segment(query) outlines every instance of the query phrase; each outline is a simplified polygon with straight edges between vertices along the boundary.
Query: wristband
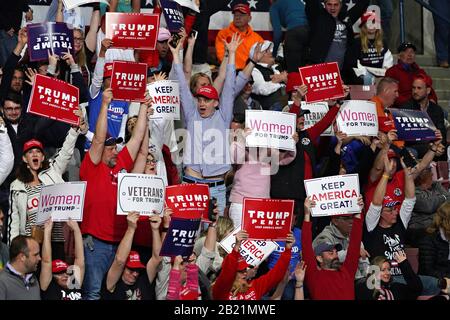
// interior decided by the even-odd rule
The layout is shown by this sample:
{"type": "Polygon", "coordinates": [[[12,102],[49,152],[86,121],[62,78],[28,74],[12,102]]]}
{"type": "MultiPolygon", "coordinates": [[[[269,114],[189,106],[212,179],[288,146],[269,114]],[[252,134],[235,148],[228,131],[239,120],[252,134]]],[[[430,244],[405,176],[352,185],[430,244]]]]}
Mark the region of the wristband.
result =
{"type": "Polygon", "coordinates": [[[169,228],[167,227],[163,227],[162,230],[162,232],[167,232],[169,228]]]}
{"type": "Polygon", "coordinates": [[[303,285],[297,286],[296,284],[295,288],[298,289],[304,288],[303,287],[303,285]]]}
{"type": "Polygon", "coordinates": [[[389,179],[391,177],[389,175],[385,174],[384,173],[382,177],[385,178],[389,179]]]}

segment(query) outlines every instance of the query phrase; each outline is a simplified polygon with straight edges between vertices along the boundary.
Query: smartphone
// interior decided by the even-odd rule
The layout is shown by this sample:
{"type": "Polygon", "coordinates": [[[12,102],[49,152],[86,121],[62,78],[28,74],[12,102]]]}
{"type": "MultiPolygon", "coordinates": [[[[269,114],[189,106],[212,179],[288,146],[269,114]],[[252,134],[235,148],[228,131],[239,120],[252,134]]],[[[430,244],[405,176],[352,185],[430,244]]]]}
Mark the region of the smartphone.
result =
{"type": "Polygon", "coordinates": [[[411,153],[405,148],[404,148],[402,149],[401,149],[399,154],[403,159],[404,164],[405,162],[406,167],[412,168],[416,166],[417,165],[417,161],[411,153]]]}
{"type": "Polygon", "coordinates": [[[193,29],[191,30],[193,31],[191,31],[189,36],[192,37],[193,35],[194,39],[197,39],[198,33],[198,31],[193,29]]]}
{"type": "Polygon", "coordinates": [[[178,43],[181,38],[179,35],[179,34],[176,33],[172,35],[172,40],[168,43],[174,48],[176,48],[178,44],[178,43]]]}
{"type": "Polygon", "coordinates": [[[215,215],[214,210],[215,208],[217,203],[217,199],[215,197],[211,197],[211,199],[209,201],[208,215],[208,219],[213,222],[216,221],[216,213],[215,215]]]}

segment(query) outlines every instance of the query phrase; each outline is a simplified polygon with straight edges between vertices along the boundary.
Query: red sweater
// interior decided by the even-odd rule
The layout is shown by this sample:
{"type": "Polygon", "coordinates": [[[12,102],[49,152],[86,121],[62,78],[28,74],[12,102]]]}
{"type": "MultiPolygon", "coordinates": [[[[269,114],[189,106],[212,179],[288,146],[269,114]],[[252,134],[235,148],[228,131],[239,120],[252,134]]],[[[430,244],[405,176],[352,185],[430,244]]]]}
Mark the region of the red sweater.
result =
{"type": "Polygon", "coordinates": [[[307,266],[307,270],[305,278],[305,283],[310,293],[312,300],[355,300],[355,291],[354,282],[359,260],[362,234],[362,228],[363,218],[354,218],[346,260],[338,271],[328,270],[320,270],[317,266],[316,258],[312,248],[312,241],[311,222],[304,221],[302,231],[302,247],[303,258],[307,266]]]}
{"type": "Polygon", "coordinates": [[[246,293],[232,296],[231,291],[237,273],[238,261],[240,257],[240,253],[234,250],[226,256],[223,262],[221,272],[212,289],[213,300],[261,300],[261,297],[277,285],[283,278],[289,266],[291,255],[291,250],[285,250],[281,255],[275,266],[268,272],[264,275],[251,281],[249,289],[246,293]]]}
{"type": "MultiPolygon", "coordinates": [[[[396,100],[394,106],[398,108],[406,104],[412,97],[412,84],[415,76],[420,74],[427,75],[425,71],[419,67],[416,63],[411,64],[409,72],[405,69],[405,65],[399,61],[398,63],[387,70],[385,76],[390,77],[399,81],[399,96],[396,100]]],[[[437,95],[432,87],[429,98],[437,103],[437,95]]]]}

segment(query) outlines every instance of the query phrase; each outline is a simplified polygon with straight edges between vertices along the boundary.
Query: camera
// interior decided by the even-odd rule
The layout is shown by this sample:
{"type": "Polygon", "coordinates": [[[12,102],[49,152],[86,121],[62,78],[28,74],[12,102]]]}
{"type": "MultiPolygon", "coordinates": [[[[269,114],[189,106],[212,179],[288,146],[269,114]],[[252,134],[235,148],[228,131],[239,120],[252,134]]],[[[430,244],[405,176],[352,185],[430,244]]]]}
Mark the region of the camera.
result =
{"type": "Polygon", "coordinates": [[[209,201],[208,215],[208,219],[212,222],[216,221],[216,213],[215,215],[214,210],[217,204],[217,199],[215,197],[211,197],[211,199],[209,201]]]}

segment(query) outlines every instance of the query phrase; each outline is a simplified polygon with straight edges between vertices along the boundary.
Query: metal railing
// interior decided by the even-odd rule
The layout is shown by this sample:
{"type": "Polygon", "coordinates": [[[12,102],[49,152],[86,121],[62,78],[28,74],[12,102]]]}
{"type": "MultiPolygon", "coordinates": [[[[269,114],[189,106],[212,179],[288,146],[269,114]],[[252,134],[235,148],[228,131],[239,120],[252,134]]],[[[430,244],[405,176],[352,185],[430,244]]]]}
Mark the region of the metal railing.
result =
{"type": "MultiPolygon", "coordinates": [[[[400,0],[399,2],[399,6],[400,26],[400,36],[401,42],[402,44],[405,40],[405,28],[404,7],[404,0],[400,0]]],[[[420,5],[439,17],[443,20],[448,24],[450,24],[450,20],[446,17],[440,12],[439,12],[434,8],[432,7],[427,3],[422,0],[414,0],[420,5]]]]}

